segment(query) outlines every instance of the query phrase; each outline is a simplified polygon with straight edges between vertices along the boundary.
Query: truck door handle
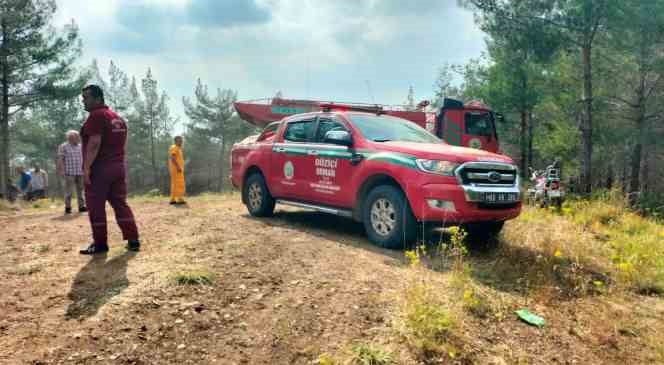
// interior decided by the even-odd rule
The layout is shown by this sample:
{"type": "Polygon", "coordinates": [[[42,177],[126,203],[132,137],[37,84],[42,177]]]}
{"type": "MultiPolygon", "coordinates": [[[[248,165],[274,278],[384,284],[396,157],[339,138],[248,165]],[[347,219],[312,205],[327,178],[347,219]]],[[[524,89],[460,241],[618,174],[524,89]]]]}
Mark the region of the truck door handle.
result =
{"type": "Polygon", "coordinates": [[[352,166],[358,165],[363,159],[364,158],[363,155],[355,153],[353,153],[353,154],[350,161],[352,166]]]}
{"type": "Polygon", "coordinates": [[[278,147],[280,148],[276,148],[276,152],[281,153],[286,152],[286,148],[282,147],[278,147]]]}
{"type": "Polygon", "coordinates": [[[306,153],[309,155],[314,155],[312,156],[318,155],[318,151],[314,150],[310,150],[306,153]]]}

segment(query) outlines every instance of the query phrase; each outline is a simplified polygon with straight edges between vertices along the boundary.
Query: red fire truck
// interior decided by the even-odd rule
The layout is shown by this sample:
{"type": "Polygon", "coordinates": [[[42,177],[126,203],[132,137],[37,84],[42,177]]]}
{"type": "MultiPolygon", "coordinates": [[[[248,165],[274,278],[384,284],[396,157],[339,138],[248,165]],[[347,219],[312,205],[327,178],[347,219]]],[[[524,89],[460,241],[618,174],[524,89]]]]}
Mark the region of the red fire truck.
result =
{"type": "Polygon", "coordinates": [[[234,106],[242,119],[261,128],[272,122],[279,121],[285,117],[303,113],[319,111],[326,107],[332,106],[338,110],[363,109],[369,111],[379,110],[384,114],[406,119],[419,125],[440,138],[450,145],[468,147],[484,150],[495,153],[499,153],[499,143],[495,125],[496,121],[502,119],[502,115],[494,112],[487,106],[477,101],[472,101],[465,104],[458,100],[447,98],[443,99],[443,106],[435,111],[424,111],[429,104],[427,101],[422,102],[413,110],[403,106],[341,102],[273,98],[235,102],[234,106]]]}

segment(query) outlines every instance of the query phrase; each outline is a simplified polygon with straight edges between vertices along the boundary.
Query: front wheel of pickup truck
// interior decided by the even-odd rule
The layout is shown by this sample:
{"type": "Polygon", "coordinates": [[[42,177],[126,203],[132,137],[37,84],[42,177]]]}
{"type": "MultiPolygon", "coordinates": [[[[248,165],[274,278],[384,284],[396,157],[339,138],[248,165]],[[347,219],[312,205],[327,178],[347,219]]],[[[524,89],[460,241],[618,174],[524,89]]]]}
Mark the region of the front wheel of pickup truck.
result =
{"type": "Polygon", "coordinates": [[[244,199],[243,200],[250,214],[257,217],[265,217],[270,216],[274,213],[275,201],[268,189],[263,176],[257,173],[253,173],[245,182],[243,190],[244,199]]]}
{"type": "Polygon", "coordinates": [[[371,241],[381,247],[392,249],[396,249],[403,248],[412,243],[416,238],[416,221],[406,198],[402,192],[396,187],[388,185],[375,187],[368,195],[363,205],[363,222],[368,236],[371,241]]]}

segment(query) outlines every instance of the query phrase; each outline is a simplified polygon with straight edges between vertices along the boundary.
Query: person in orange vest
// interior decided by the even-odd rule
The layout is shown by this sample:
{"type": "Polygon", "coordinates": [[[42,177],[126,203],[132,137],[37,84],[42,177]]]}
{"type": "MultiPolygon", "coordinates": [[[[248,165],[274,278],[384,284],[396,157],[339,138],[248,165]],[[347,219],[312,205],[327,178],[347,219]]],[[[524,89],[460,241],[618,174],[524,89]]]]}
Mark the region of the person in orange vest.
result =
{"type": "Polygon", "coordinates": [[[183,142],[183,136],[176,136],[174,139],[174,143],[169,150],[169,169],[171,181],[171,187],[170,204],[187,204],[184,200],[185,190],[184,161],[182,148],[183,142]]]}

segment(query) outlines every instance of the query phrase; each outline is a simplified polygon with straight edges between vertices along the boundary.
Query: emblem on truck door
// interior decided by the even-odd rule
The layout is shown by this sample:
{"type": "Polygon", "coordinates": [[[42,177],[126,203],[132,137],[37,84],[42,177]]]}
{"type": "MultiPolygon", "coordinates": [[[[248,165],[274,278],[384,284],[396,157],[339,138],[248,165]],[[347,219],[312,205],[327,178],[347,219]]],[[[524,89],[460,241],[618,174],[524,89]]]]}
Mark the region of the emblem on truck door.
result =
{"type": "Polygon", "coordinates": [[[284,165],[283,169],[284,175],[288,180],[292,179],[294,175],[294,167],[291,161],[287,161],[284,165]]]}

